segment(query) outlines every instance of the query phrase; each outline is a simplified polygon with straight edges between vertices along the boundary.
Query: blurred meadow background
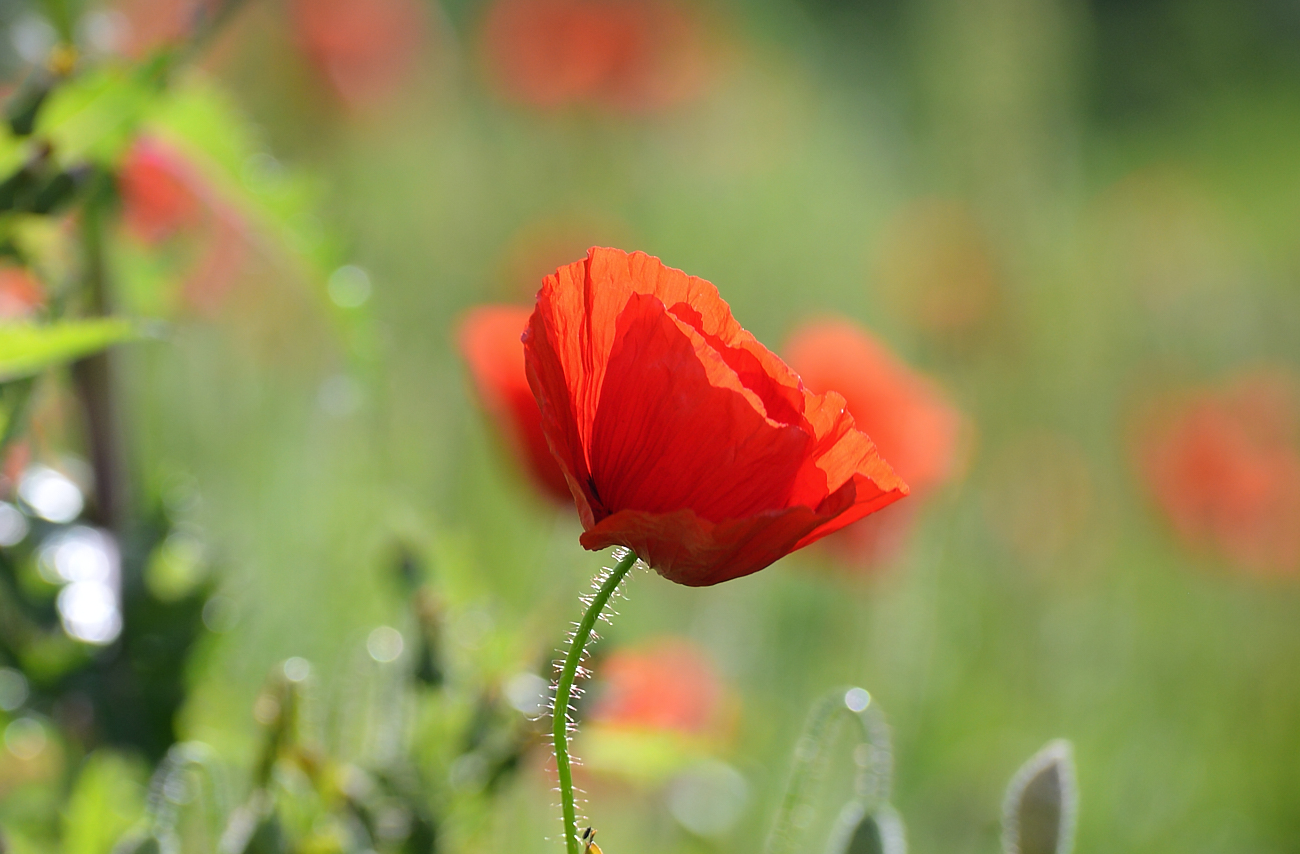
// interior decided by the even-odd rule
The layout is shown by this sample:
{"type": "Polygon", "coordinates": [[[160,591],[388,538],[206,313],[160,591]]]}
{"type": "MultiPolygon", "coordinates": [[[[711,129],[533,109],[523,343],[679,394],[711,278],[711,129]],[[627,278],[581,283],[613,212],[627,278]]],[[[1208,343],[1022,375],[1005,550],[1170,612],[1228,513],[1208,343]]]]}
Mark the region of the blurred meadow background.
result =
{"type": "MultiPolygon", "coordinates": [[[[9,176],[43,138],[74,180],[83,161],[106,176],[102,198],[63,216],[6,213],[0,307],[10,320],[98,313],[76,285],[95,271],[114,315],[147,320],[148,337],[109,350],[109,380],[85,386],[82,368],[37,377],[0,481],[5,605],[0,610],[0,830],[10,852],[108,852],[166,797],[186,816],[212,793],[149,794],[150,773],[174,741],[212,759],[234,804],[262,783],[283,794],[281,848],[221,850],[416,851],[422,821],[443,852],[541,852],[561,849],[546,747],[534,729],[540,685],[602,557],[580,549],[575,513],[538,491],[473,381],[458,329],[476,305],[529,305],[542,277],[597,244],[642,250],[715,283],[742,325],[793,362],[796,332],[809,320],[849,321],[894,360],[874,418],[914,459],[943,461],[865,547],[810,547],[749,578],[693,590],[638,572],[602,640],[576,746],[589,814],[607,854],[759,851],[810,704],[836,685],[865,686],[893,726],[894,802],[914,852],[995,852],[1003,789],[1019,763],[1055,736],[1073,740],[1079,778],[1078,852],[1300,852],[1300,5],[1281,0],[256,0],[233,4],[176,0],[1,0],[0,76],[13,112],[63,44],[77,45],[74,70],[57,69],[33,133],[10,132],[0,149],[9,176]],[[79,623],[56,547],[97,532],[115,537],[113,594],[93,625],[79,623]],[[268,732],[284,734],[293,702],[305,754],[266,770],[268,732]],[[359,789],[389,791],[364,833],[337,816],[359,789]],[[90,424],[114,423],[120,457],[110,495],[90,424]],[[920,388],[944,428],[890,423],[920,388]],[[113,418],[81,417],[87,387],[111,390],[113,418]],[[161,85],[139,70],[184,44],[161,85]],[[309,770],[330,761],[344,782],[320,782],[309,770]],[[73,510],[56,506],[64,484],[80,489],[73,510]]],[[[846,759],[807,825],[817,851],[848,792],[846,759]]],[[[217,851],[196,817],[181,818],[182,851],[217,851]]]]}

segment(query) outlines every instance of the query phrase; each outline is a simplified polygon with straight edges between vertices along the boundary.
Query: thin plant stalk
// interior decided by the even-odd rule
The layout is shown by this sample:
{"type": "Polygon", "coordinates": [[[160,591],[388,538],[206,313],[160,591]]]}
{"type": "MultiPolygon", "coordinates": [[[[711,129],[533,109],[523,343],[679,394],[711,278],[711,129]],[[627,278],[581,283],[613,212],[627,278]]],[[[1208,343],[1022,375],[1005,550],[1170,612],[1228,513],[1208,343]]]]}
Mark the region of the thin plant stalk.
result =
{"type": "Polygon", "coordinates": [[[872,705],[869,693],[861,688],[847,686],[832,690],[815,705],[809,715],[794,752],[794,759],[789,781],[764,850],[765,854],[792,854],[803,849],[798,842],[804,823],[799,813],[812,809],[813,790],[826,771],[841,721],[853,721],[855,750],[850,754],[856,767],[854,800],[866,811],[888,801],[891,766],[888,731],[872,705]]]}
{"type": "MultiPolygon", "coordinates": [[[[98,522],[121,537],[126,528],[129,505],[127,476],[118,404],[114,394],[113,367],[109,354],[102,352],[84,358],[73,365],[73,375],[86,418],[89,452],[94,473],[95,507],[98,522]]],[[[94,317],[109,316],[110,301],[105,239],[105,222],[110,189],[105,175],[95,174],[82,213],[82,242],[84,273],[83,290],[87,315],[94,317]]]]}
{"type": "Polygon", "coordinates": [[[570,721],[568,714],[573,686],[588,642],[591,637],[594,625],[617,588],[636,563],[637,555],[629,549],[627,554],[605,575],[575,631],[556,685],[553,715],[553,735],[561,798],[567,854],[581,854],[577,834],[577,820],[568,743],[570,721]]]}

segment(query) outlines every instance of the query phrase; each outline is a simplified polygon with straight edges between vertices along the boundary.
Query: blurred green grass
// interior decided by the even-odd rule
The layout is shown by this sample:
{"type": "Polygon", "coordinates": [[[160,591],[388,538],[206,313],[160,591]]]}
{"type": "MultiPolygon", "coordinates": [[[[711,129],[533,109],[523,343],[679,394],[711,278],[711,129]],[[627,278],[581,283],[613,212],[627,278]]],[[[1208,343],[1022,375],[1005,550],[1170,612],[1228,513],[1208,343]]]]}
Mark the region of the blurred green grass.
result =
{"type": "MultiPolygon", "coordinates": [[[[251,704],[269,668],[291,654],[312,661],[322,703],[345,698],[369,629],[398,620],[402,607],[381,576],[393,537],[413,539],[444,590],[466,682],[531,668],[555,648],[600,557],[578,549],[576,524],[532,498],[473,402],[450,333],[458,313],[476,302],[524,297],[534,283],[503,280],[502,265],[521,233],[540,222],[574,220],[716,283],[744,326],[774,348],[799,318],[831,310],[863,321],[946,386],[979,427],[970,473],[927,506],[907,554],[879,578],[843,578],[818,553],[793,555],[769,571],[716,588],[692,591],[640,575],[604,644],[680,632],[703,643],[744,701],[731,761],[749,777],[754,796],[736,833],[716,847],[675,830],[660,804],[614,788],[590,794],[607,852],[758,850],[806,706],[826,688],[849,681],[870,688],[896,728],[897,801],[915,851],[993,851],[1003,784],[1023,758],[1056,735],[1074,739],[1082,789],[1078,851],[1289,852],[1300,837],[1300,592],[1292,582],[1256,580],[1178,543],[1137,486],[1125,433],[1136,402],[1153,380],[1201,380],[1259,361],[1295,365],[1300,355],[1296,77],[1263,84],[1249,73],[1174,99],[1175,107],[1111,119],[1094,115],[1086,7],[987,3],[949,20],[951,3],[906,5],[902,42],[863,60],[852,55],[858,30],[780,3],[724,10],[740,47],[705,99],[667,115],[634,120],[588,113],[543,115],[498,104],[474,77],[471,39],[452,46],[446,78],[424,82],[389,116],[351,123],[302,95],[301,69],[231,64],[226,76],[284,157],[328,179],[328,217],[372,276],[380,355],[357,412],[339,417],[321,410],[320,382],[345,367],[335,344],[282,327],[182,328],[173,345],[130,356],[138,456],[157,477],[178,469],[195,478],[241,620],[211,644],[183,719],[185,733],[248,760],[256,737],[251,704]],[[894,312],[873,278],[886,224],[906,202],[931,195],[962,200],[986,232],[1000,275],[996,325],[957,349],[894,312]],[[1210,211],[1174,243],[1153,214],[1121,182],[1171,174],[1172,208],[1210,211]],[[1174,289],[1154,299],[1140,273],[1145,240],[1172,246],[1174,289]]],[[[543,776],[526,773],[491,818],[490,850],[543,851],[557,828],[543,776]]],[[[456,25],[472,27],[474,11],[453,12],[456,25]]]]}

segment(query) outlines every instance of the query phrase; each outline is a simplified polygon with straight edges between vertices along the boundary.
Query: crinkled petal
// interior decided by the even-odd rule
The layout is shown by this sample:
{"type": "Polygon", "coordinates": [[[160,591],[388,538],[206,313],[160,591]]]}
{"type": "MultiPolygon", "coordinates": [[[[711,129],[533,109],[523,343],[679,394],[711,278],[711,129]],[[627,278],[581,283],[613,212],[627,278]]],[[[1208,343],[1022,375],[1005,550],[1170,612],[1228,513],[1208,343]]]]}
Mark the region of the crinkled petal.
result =
{"type": "Polygon", "coordinates": [[[906,495],[908,489],[854,424],[841,396],[810,394],[787,366],[738,325],[712,285],[642,254],[594,248],[585,260],[562,268],[545,280],[524,341],[529,381],[541,409],[544,433],[577,500],[585,548],[626,545],[668,579],[692,586],[709,585],[755,572],[787,554],[906,495]]]}
{"type": "Polygon", "coordinates": [[[685,508],[715,522],[784,507],[811,440],[799,427],[775,424],[763,415],[761,403],[740,383],[734,371],[694,330],[679,323],[653,295],[633,294],[619,319],[617,342],[610,357],[599,409],[593,427],[590,460],[593,481],[600,489],[598,500],[606,513],[621,509],[662,512],[685,508]]]}

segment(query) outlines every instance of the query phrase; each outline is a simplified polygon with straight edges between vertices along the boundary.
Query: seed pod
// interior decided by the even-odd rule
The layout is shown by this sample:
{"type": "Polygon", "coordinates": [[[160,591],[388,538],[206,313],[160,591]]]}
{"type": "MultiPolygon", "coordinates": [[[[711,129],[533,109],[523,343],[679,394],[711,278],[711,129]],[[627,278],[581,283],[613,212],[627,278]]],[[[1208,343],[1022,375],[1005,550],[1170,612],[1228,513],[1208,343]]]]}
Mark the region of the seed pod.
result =
{"type": "Polygon", "coordinates": [[[1069,854],[1073,844],[1077,797],[1071,744],[1067,741],[1059,740],[1050,743],[1021,767],[1010,783],[1004,803],[1004,823],[1003,846],[1006,854],[1069,854]]]}
{"type": "Polygon", "coordinates": [[[857,801],[846,806],[838,820],[828,848],[829,854],[906,854],[906,844],[903,824],[897,812],[887,803],[872,809],[866,809],[857,801]]]}

